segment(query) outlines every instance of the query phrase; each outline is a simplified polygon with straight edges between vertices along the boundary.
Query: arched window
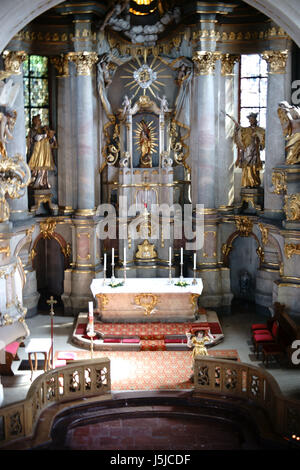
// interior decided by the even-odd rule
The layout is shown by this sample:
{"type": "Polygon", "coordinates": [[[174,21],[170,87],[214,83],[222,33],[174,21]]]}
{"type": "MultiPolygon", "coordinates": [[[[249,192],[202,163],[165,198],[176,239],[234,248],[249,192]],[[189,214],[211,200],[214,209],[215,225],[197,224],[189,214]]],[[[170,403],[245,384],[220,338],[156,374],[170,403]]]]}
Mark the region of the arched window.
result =
{"type": "Polygon", "coordinates": [[[34,55],[29,55],[23,65],[24,87],[25,116],[26,134],[27,136],[32,121],[32,117],[37,114],[40,114],[42,125],[49,125],[49,98],[48,75],[48,58],[44,56],[34,55]]]}
{"type": "MultiPolygon", "coordinates": [[[[264,128],[266,127],[267,86],[267,62],[258,54],[251,54],[247,55],[241,55],[240,70],[240,112],[239,121],[242,126],[250,126],[247,117],[251,112],[258,113],[257,119],[258,121],[258,125],[264,128]]],[[[264,150],[261,154],[261,160],[265,159],[264,150]]]]}

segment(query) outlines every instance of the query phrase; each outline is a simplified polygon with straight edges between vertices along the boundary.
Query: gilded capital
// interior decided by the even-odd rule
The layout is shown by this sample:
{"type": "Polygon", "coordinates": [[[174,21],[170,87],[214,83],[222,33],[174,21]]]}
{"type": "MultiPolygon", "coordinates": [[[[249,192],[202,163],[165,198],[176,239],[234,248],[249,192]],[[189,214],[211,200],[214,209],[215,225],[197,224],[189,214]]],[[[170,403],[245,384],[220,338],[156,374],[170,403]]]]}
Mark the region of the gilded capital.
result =
{"type": "Polygon", "coordinates": [[[215,64],[216,60],[220,58],[220,53],[218,52],[214,52],[196,51],[192,59],[194,63],[195,69],[195,74],[198,75],[210,75],[214,74],[215,68],[215,64]]]}
{"type": "Polygon", "coordinates": [[[82,52],[72,52],[68,54],[69,60],[74,62],[76,67],[77,73],[79,75],[91,75],[92,69],[94,65],[98,61],[98,57],[96,52],[88,52],[84,51],[82,52]]]}
{"type": "Polygon", "coordinates": [[[236,62],[240,62],[240,55],[236,55],[227,53],[221,55],[221,74],[222,76],[233,75],[233,72],[234,66],[236,62]]]}
{"type": "Polygon", "coordinates": [[[63,53],[62,55],[51,58],[51,62],[55,67],[58,73],[58,76],[62,77],[66,77],[69,76],[69,62],[70,58],[68,54],[64,55],[63,53]]]}
{"type": "Polygon", "coordinates": [[[269,73],[274,74],[284,74],[286,71],[286,65],[288,57],[288,50],[280,51],[275,51],[269,50],[271,51],[266,51],[262,54],[262,58],[267,61],[268,65],[269,73]]]}
{"type": "Polygon", "coordinates": [[[21,66],[23,62],[27,59],[27,54],[23,51],[9,51],[7,50],[2,53],[4,59],[5,71],[15,75],[20,75],[21,73],[21,66]]]}

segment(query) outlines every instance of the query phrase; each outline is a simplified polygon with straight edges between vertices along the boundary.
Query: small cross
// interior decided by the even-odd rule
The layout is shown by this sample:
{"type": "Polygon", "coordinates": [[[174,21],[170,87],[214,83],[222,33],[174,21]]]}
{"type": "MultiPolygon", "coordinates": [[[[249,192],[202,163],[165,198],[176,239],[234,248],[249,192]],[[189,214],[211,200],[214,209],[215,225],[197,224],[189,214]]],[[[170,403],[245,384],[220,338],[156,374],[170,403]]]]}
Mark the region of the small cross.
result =
{"type": "Polygon", "coordinates": [[[49,300],[45,301],[48,302],[46,303],[50,305],[50,314],[54,314],[53,305],[57,303],[56,299],[55,301],[52,295],[49,300]]]}

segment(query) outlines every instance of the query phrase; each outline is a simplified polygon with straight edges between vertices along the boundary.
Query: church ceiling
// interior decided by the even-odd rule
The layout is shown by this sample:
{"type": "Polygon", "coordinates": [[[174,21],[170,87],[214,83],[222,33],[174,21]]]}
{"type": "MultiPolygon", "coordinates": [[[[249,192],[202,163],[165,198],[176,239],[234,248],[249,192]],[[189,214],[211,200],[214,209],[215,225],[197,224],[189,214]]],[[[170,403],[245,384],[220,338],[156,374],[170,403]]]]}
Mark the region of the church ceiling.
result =
{"type": "Polygon", "coordinates": [[[90,1],[75,0],[63,2],[34,20],[33,25],[45,25],[70,28],[75,21],[92,21],[96,31],[113,31],[122,37],[126,41],[136,44],[148,43],[153,45],[158,40],[164,38],[178,28],[181,24],[190,25],[207,20],[226,25],[230,24],[234,25],[267,22],[268,18],[241,0],[224,0],[220,3],[213,0],[187,2],[183,0],[103,0],[90,1]]]}

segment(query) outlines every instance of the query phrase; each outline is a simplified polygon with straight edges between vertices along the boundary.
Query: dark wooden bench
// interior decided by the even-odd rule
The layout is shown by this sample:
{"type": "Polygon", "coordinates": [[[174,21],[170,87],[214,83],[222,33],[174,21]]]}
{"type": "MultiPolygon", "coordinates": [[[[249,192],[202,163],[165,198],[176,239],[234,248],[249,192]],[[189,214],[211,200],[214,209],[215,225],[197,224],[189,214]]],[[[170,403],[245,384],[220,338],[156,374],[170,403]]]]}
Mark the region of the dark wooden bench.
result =
{"type": "Polygon", "coordinates": [[[19,360],[18,354],[18,350],[20,345],[20,341],[16,341],[9,344],[5,347],[5,364],[0,364],[0,375],[11,376],[15,375],[14,374],[11,368],[12,362],[18,360],[19,360]]]}

